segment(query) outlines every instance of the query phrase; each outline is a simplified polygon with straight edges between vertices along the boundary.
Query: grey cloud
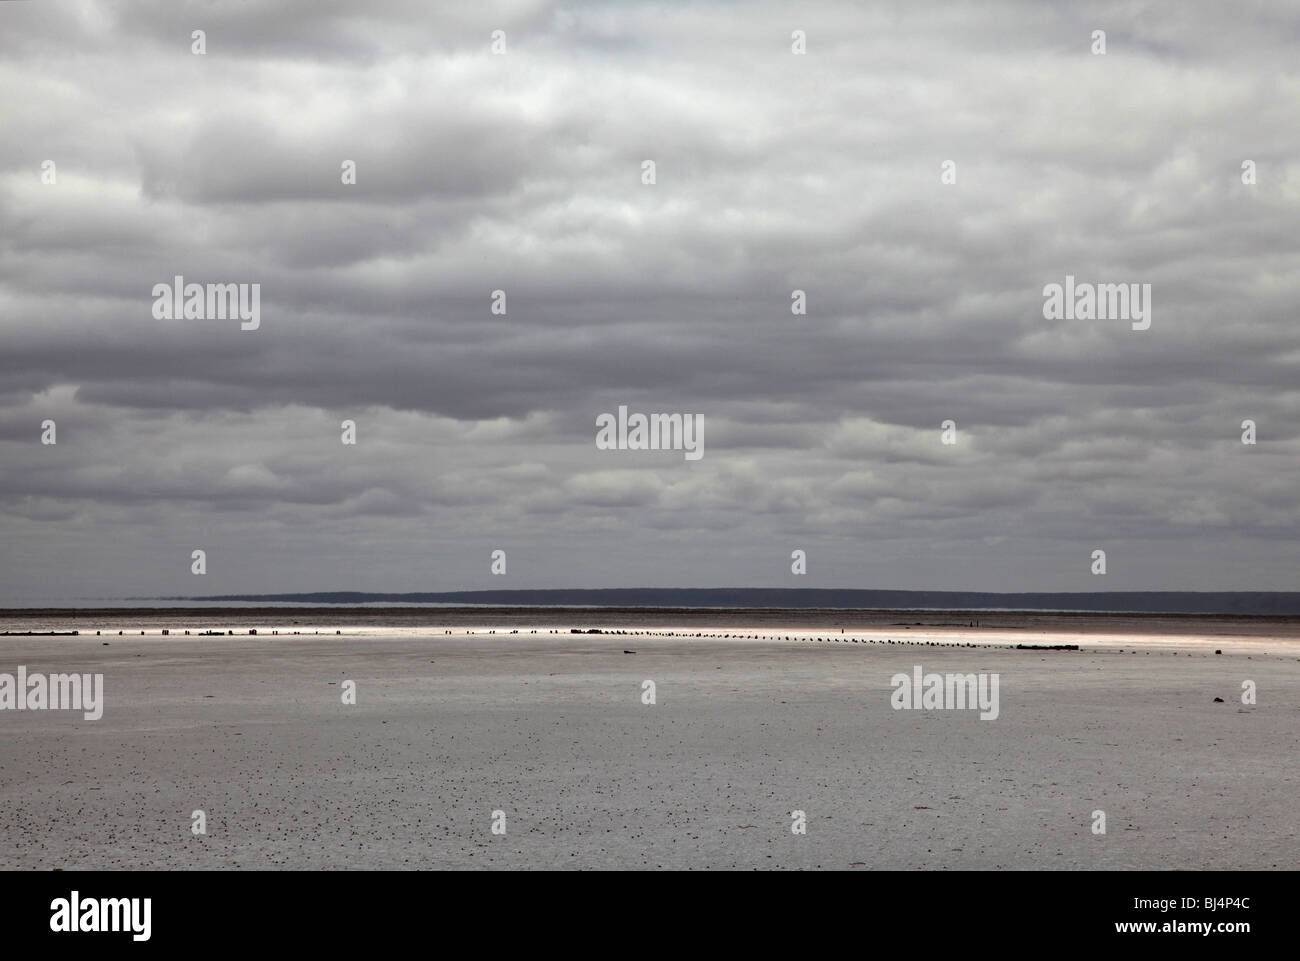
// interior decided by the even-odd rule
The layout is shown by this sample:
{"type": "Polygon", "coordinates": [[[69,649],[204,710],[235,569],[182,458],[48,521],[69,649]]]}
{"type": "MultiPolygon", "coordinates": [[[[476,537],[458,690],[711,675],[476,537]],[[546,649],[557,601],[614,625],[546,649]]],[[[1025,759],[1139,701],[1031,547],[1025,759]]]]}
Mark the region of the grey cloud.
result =
{"type": "Polygon", "coordinates": [[[422,4],[0,4],[0,124],[0,526],[8,593],[198,593],[186,558],[201,539],[219,559],[205,591],[486,588],[489,545],[511,550],[509,587],[783,584],[793,546],[810,549],[809,586],[1088,590],[1087,552],[1104,542],[1112,556],[1106,589],[1283,589],[1295,586],[1300,414],[1294,310],[1299,296],[1296,13],[1280,2],[1164,12],[1146,5],[1002,3],[921,11],[911,5],[507,3],[445,9],[422,4]],[[705,458],[595,450],[595,415],[618,407],[705,415],[705,458]],[[1041,289],[1065,277],[1153,284],[1153,328],[1134,333],[1126,321],[1045,321],[1041,289]],[[190,282],[260,282],[263,325],[152,319],[150,289],[180,273],[190,282]],[[1091,30],[1108,30],[1107,56],[1088,54],[1091,30]],[[58,421],[58,446],[38,443],[44,417],[58,421]],[[1258,421],[1259,445],[1239,443],[1242,419],[1258,421]],[[358,421],[357,447],[338,441],[343,418],[358,421]],[[189,53],[193,28],[209,32],[206,57],[189,53]],[[808,55],[789,54],[794,28],[809,32],[808,55]],[[507,30],[509,54],[489,53],[491,30],[507,30]],[[809,315],[790,314],[792,289],[807,291],[809,315]],[[958,445],[940,444],[940,422],[957,421],[958,445]],[[641,160],[657,161],[657,185],[640,184],[641,160]],[[494,289],[508,292],[507,316],[488,311],[494,289]],[[339,182],[342,160],[358,162],[356,186],[339,182]],[[1241,184],[1242,160],[1258,163],[1259,184],[1241,184]],[[940,163],[957,162],[957,185],[939,183],[940,163]],[[43,160],[58,162],[58,184],[40,183],[43,160]]]}

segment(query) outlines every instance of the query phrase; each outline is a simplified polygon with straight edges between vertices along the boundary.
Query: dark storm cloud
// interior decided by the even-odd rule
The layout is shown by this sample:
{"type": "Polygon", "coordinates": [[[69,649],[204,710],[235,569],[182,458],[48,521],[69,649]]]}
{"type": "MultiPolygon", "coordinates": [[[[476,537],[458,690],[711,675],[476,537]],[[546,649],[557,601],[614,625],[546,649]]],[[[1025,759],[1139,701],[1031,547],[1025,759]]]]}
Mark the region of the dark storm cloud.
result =
{"type": "Polygon", "coordinates": [[[1021,590],[1293,588],[1300,497],[1292,480],[1300,449],[1297,107],[1299,17],[1285,6],[1005,5],[916,8],[907,4],[479,4],[448,11],[416,3],[157,4],[0,4],[0,123],[0,532],[9,599],[105,594],[489,587],[487,551],[511,550],[509,586],[794,584],[789,550],[809,550],[807,585],[1021,590]],[[619,408],[704,414],[705,458],[595,449],[595,417],[619,408]],[[191,282],[261,283],[261,328],[242,332],[237,321],[154,319],[151,289],[179,274],[191,282]],[[1045,320],[1042,288],[1071,274],[1084,282],[1152,284],[1152,329],[1133,332],[1127,320],[1045,320]],[[196,545],[214,558],[201,589],[187,564],[196,545]],[[1088,554],[1106,547],[1113,574],[1091,578],[1088,554]],[[357,421],[358,446],[340,444],[342,420],[357,421]],[[793,29],[808,32],[808,55],[789,53],[793,29]],[[1258,422],[1259,445],[1239,443],[1245,418],[1258,422]],[[807,291],[808,316],[790,314],[793,289],[807,291]],[[44,419],[57,421],[58,445],[39,444],[44,419]],[[1090,54],[1092,30],[1107,30],[1107,55],[1090,54]],[[940,423],[956,420],[959,443],[940,444],[940,423]],[[490,53],[492,31],[505,30],[508,54],[490,53]],[[207,54],[191,54],[192,30],[206,31],[207,54]],[[488,309],[495,289],[508,295],[505,317],[488,309]],[[644,159],[657,162],[657,184],[640,183],[644,159]],[[957,184],[940,183],[942,161],[957,163],[957,184]],[[1241,183],[1245,159],[1258,164],[1258,184],[1241,183]],[[41,183],[43,161],[57,163],[57,184],[41,183]],[[343,162],[356,162],[357,183],[341,183],[343,162]]]}

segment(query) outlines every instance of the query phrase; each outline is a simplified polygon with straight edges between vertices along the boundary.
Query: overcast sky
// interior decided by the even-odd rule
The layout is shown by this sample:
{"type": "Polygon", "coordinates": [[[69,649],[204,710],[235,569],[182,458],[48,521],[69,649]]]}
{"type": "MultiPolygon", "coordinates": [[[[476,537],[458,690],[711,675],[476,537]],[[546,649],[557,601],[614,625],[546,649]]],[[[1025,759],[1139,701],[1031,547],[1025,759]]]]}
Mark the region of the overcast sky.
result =
{"type": "Polygon", "coordinates": [[[0,2],[0,604],[93,597],[244,592],[642,586],[768,586],[1004,590],[1279,590],[1300,588],[1300,9],[1294,4],[541,3],[261,2],[31,2],[0,2]],[[596,449],[596,416],[616,409],[703,414],[705,456],[596,449]],[[261,284],[260,328],[220,319],[155,320],[152,287],[182,274],[187,282],[261,284]],[[1045,284],[1151,283],[1153,321],[1044,319],[1045,284]],[[507,575],[490,575],[490,551],[506,550],[507,575]],[[807,291],[807,316],[791,314],[791,290],[807,291]],[[791,574],[791,550],[807,551],[807,576],[791,574]],[[190,574],[195,548],[207,551],[207,575],[190,574]],[[1107,575],[1090,573],[1093,550],[1107,551],[1107,575]],[[342,420],[356,420],[357,445],[341,443],[342,420]],[[1257,422],[1258,444],[1242,444],[1242,420],[1257,422]],[[489,312],[494,289],[507,292],[507,314],[489,312]],[[957,422],[957,444],[940,443],[943,420],[957,422]],[[55,420],[57,444],[41,444],[43,420],[55,420]],[[792,31],[806,32],[806,55],[792,54],[792,31]],[[1255,162],[1257,184],[1242,184],[1242,161],[1255,162]],[[642,161],[656,161],[656,183],[642,183],[642,161]]]}

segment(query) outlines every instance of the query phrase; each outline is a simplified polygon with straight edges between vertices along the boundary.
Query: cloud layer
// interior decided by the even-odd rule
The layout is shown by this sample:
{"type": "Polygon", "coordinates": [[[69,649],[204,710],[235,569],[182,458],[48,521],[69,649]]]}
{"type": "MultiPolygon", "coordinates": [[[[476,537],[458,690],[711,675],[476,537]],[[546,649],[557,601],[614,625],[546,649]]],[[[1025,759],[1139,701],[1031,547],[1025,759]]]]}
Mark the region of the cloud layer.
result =
{"type": "Polygon", "coordinates": [[[0,3],[0,385],[0,603],[34,603],[97,596],[334,590],[451,590],[483,587],[778,586],[993,590],[1295,590],[1300,561],[1300,335],[1298,12],[1290,5],[1058,5],[492,3],[434,12],[424,3],[0,3]],[[706,455],[596,450],[595,417],[618,408],[703,414],[706,455]],[[242,332],[237,321],[153,319],[151,288],[180,274],[192,282],[261,283],[261,328],[242,332]],[[1153,285],[1153,322],[1044,320],[1042,288],[1065,279],[1153,285]],[[508,551],[507,576],[489,574],[491,549],[508,551]],[[192,549],[208,551],[208,575],[190,575],[192,549]],[[793,549],[808,551],[808,575],[790,575],[793,549]],[[1089,573],[1096,548],[1107,550],[1107,576],[1089,573]],[[791,314],[792,290],[807,291],[807,315],[791,314]],[[342,420],[357,422],[357,445],[340,443],[342,420]],[[1242,420],[1257,422],[1258,444],[1241,444],[1242,420]],[[57,445],[40,444],[43,420],[57,422],[57,445]],[[957,444],[941,444],[941,422],[957,422],[957,444]],[[793,30],[807,33],[807,54],[791,54],[793,30]],[[496,289],[507,292],[506,315],[489,311],[496,289]],[[1106,55],[1091,53],[1096,29],[1106,30],[1106,55]],[[656,184],[641,183],[645,159],[656,161],[656,184]],[[492,31],[505,31],[506,54],[492,53],[492,31]]]}

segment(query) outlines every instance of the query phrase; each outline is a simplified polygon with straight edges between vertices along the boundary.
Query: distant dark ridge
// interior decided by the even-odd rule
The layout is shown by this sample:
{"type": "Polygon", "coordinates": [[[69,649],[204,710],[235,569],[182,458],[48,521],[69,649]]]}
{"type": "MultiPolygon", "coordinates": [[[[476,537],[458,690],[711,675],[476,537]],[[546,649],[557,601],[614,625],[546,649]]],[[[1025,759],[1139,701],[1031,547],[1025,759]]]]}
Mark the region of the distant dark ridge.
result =
{"type": "Polygon", "coordinates": [[[1259,615],[1300,615],[1300,592],[1126,592],[1016,593],[835,589],[617,589],[497,590],[405,593],[329,592],[261,595],[241,594],[198,597],[153,598],[168,601],[261,602],[352,605],[370,603],[405,604],[459,604],[522,607],[527,606],[713,608],[752,609],[945,610],[1077,611],[1082,612],[1259,615]]]}

